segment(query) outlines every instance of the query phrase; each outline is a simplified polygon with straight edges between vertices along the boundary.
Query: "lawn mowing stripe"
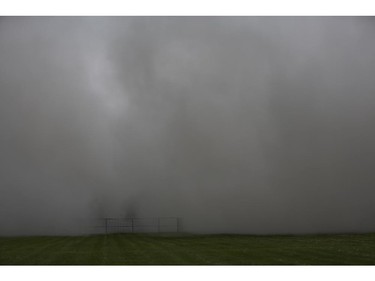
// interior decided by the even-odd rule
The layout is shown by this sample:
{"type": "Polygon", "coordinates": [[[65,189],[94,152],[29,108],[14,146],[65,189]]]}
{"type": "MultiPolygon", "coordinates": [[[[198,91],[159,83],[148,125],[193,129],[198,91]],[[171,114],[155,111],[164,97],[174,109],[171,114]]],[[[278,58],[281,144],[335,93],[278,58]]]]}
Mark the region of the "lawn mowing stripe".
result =
{"type": "Polygon", "coordinates": [[[139,235],[125,234],[119,234],[115,236],[114,237],[117,246],[120,251],[119,256],[119,260],[118,262],[122,261],[123,264],[138,264],[148,256],[148,252],[145,248],[143,244],[144,243],[136,243],[139,239],[139,235]]]}
{"type": "Polygon", "coordinates": [[[179,260],[178,264],[214,264],[214,260],[211,260],[211,257],[208,256],[207,253],[202,253],[202,251],[197,250],[193,242],[187,243],[183,240],[177,238],[171,239],[165,238],[160,240],[160,244],[164,247],[169,249],[175,253],[174,255],[180,255],[182,259],[179,260]]]}
{"type": "Polygon", "coordinates": [[[7,253],[9,256],[8,262],[3,263],[6,264],[16,264],[20,265],[33,264],[37,264],[38,258],[44,255],[45,251],[56,246],[56,245],[63,244],[70,238],[68,237],[50,237],[45,239],[45,244],[37,245],[41,243],[32,243],[25,247],[20,248],[19,246],[16,246],[13,251],[15,253],[7,253]]]}
{"type": "Polygon", "coordinates": [[[178,236],[151,234],[112,234],[110,235],[101,235],[70,237],[32,237],[0,238],[0,264],[131,264],[139,264],[143,265],[152,264],[158,265],[167,264],[219,264],[223,265],[236,264],[262,264],[266,265],[287,264],[325,264],[329,265],[342,264],[375,264],[375,234],[355,235],[273,236],[217,235],[188,235],[178,236]]]}
{"type": "Polygon", "coordinates": [[[75,237],[71,239],[65,240],[64,243],[56,245],[53,249],[49,249],[49,252],[44,253],[43,258],[38,259],[38,264],[55,265],[66,265],[77,264],[77,255],[80,244],[88,237],[83,236],[81,237],[75,237]]]}
{"type": "MultiPolygon", "coordinates": [[[[144,236],[144,242],[147,247],[152,253],[152,260],[150,260],[150,263],[155,264],[185,264],[190,262],[194,257],[188,254],[186,250],[177,244],[173,243],[174,239],[166,239],[162,237],[154,236],[144,236]]],[[[200,261],[203,262],[203,260],[200,261]]]]}
{"type": "MultiPolygon", "coordinates": [[[[157,257],[155,261],[155,256],[156,256],[160,259],[161,259],[165,258],[161,255],[160,256],[158,251],[157,250],[156,252],[154,247],[150,247],[150,243],[148,241],[147,236],[141,234],[137,234],[133,235],[130,234],[123,237],[121,243],[120,241],[120,245],[124,245],[124,242],[130,241],[132,244],[134,250],[129,254],[133,257],[131,258],[133,259],[129,260],[129,264],[154,264],[157,259],[157,257]]],[[[158,241],[154,241],[155,244],[158,241]]],[[[128,250],[130,250],[129,247],[128,250]]]]}

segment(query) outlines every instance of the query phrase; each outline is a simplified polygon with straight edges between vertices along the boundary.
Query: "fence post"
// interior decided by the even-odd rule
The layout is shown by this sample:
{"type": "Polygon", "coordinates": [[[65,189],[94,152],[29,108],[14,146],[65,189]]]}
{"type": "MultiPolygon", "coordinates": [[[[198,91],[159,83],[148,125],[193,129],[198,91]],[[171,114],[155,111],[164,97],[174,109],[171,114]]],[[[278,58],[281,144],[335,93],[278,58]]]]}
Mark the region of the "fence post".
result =
{"type": "Polygon", "coordinates": [[[135,219],[131,218],[131,225],[132,233],[134,233],[134,220],[135,219]]]}
{"type": "Polygon", "coordinates": [[[108,218],[105,218],[105,232],[107,236],[108,233],[108,218]]]}
{"type": "Polygon", "coordinates": [[[160,233],[160,218],[157,218],[157,225],[158,233],[160,233]]]}

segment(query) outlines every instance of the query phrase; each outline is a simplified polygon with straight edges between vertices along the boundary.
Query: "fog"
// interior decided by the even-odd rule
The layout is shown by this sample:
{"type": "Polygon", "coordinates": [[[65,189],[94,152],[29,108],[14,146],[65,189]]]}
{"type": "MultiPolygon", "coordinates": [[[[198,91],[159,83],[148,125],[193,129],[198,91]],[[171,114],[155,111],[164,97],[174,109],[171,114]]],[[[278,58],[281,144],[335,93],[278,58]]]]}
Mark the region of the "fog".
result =
{"type": "Polygon", "coordinates": [[[190,232],[213,233],[249,233],[253,234],[359,232],[375,231],[375,22],[374,18],[327,17],[1,17],[0,22],[0,235],[80,234],[89,219],[107,217],[134,217],[174,216],[183,218],[184,230],[190,232]]]}

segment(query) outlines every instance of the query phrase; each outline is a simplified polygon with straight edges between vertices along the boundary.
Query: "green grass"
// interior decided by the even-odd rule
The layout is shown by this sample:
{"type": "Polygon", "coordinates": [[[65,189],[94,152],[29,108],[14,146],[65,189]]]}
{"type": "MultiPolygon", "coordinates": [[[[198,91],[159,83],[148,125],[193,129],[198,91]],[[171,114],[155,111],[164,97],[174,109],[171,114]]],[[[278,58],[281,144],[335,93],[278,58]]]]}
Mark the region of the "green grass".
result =
{"type": "Polygon", "coordinates": [[[221,235],[168,235],[134,234],[112,234],[107,236],[103,235],[69,237],[6,237],[0,238],[0,264],[5,265],[126,265],[253,265],[277,265],[281,264],[296,265],[300,264],[309,265],[345,265],[355,265],[375,264],[375,234],[321,235],[284,236],[221,235]]]}

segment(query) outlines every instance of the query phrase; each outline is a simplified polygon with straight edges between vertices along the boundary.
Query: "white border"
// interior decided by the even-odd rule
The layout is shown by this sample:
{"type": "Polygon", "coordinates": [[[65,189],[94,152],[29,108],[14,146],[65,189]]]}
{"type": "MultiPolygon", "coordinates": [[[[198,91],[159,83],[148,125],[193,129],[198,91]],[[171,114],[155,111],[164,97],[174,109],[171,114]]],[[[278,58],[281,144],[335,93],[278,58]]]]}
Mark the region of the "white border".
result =
{"type": "Polygon", "coordinates": [[[343,281],[350,280],[373,281],[375,274],[375,267],[371,266],[353,266],[349,267],[333,266],[298,266],[296,267],[288,266],[182,266],[75,266],[3,266],[0,269],[2,280],[36,280],[40,281],[49,280],[59,281],[74,280],[83,280],[98,281],[109,280],[112,278],[121,278],[121,280],[153,280],[172,281],[210,280],[221,281],[234,280],[238,281],[259,280],[281,280],[294,281],[338,280],[343,281]]]}
{"type": "Polygon", "coordinates": [[[164,0],[134,0],[130,1],[112,0],[98,1],[100,0],[57,0],[53,1],[49,0],[8,0],[6,1],[0,0],[0,14],[3,15],[131,15],[135,16],[146,15],[175,15],[179,16],[200,15],[289,15],[375,15],[375,6],[374,1],[366,0],[358,0],[354,1],[344,0],[316,0],[312,1],[290,0],[233,0],[229,1],[217,0],[192,0],[188,1],[164,0]]]}

